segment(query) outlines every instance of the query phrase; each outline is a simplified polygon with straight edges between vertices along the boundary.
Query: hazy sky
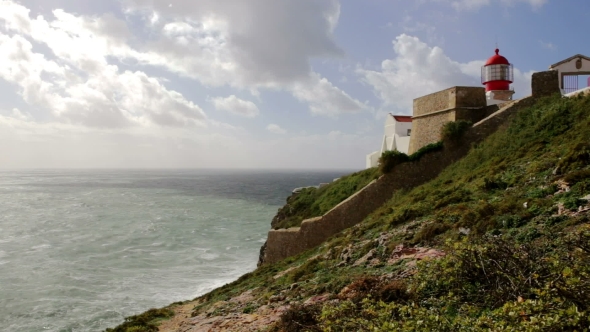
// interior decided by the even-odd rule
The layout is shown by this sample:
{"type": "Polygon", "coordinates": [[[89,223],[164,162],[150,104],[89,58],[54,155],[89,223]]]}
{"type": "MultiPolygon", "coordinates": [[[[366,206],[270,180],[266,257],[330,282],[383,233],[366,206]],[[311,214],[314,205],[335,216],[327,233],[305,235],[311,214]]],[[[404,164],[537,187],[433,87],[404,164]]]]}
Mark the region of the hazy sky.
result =
{"type": "Polygon", "coordinates": [[[411,114],[411,99],[455,85],[480,85],[480,67],[493,52],[497,40],[501,53],[514,64],[516,98],[530,94],[530,74],[546,69],[551,64],[578,53],[590,55],[587,35],[590,19],[590,1],[584,0],[209,0],[20,0],[0,0],[0,168],[90,167],[223,168],[364,168],[365,155],[379,148],[386,113],[411,114]]]}

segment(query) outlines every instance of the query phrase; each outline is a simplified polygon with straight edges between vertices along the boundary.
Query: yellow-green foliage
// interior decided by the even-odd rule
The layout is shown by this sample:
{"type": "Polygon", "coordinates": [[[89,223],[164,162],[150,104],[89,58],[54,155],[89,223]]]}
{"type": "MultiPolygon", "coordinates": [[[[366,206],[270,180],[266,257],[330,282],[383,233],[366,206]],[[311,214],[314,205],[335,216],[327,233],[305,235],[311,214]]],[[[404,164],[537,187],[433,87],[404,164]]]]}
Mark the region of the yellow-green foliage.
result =
{"type": "Polygon", "coordinates": [[[546,240],[529,245],[514,245],[507,241],[491,238],[484,239],[475,244],[466,242],[456,243],[446,258],[436,261],[427,261],[421,264],[417,274],[408,281],[407,292],[409,299],[391,302],[375,301],[370,296],[357,303],[350,300],[324,306],[317,325],[323,331],[527,331],[584,331],[590,324],[588,313],[590,302],[590,228],[584,227],[573,234],[552,240],[546,240]]]}

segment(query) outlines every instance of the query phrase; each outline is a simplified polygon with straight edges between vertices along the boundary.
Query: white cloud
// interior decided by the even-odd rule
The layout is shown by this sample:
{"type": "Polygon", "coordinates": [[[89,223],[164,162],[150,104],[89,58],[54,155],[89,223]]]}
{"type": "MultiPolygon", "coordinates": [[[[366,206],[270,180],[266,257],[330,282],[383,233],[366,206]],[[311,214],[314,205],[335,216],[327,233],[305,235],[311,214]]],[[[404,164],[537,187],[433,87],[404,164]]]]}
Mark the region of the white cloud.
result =
{"type": "Polygon", "coordinates": [[[276,134],[286,134],[287,132],[287,131],[276,124],[270,124],[265,128],[270,132],[276,134]]]}
{"type": "MultiPolygon", "coordinates": [[[[480,86],[481,67],[486,61],[480,60],[462,63],[451,60],[440,47],[431,47],[416,37],[402,34],[393,41],[393,46],[395,58],[384,60],[379,71],[365,69],[359,66],[357,73],[361,76],[361,80],[372,87],[377,96],[382,100],[385,106],[394,107],[399,113],[412,114],[412,100],[418,97],[457,85],[480,86]]],[[[514,68],[515,79],[514,86],[518,95],[527,95],[530,91],[530,77],[532,73],[523,74],[520,70],[514,68]]]]}
{"type": "Polygon", "coordinates": [[[545,42],[541,40],[539,42],[543,48],[551,50],[556,50],[557,48],[558,47],[554,44],[550,42],[545,42]]]}
{"type": "MultiPolygon", "coordinates": [[[[257,94],[260,88],[288,91],[299,100],[308,104],[311,114],[332,116],[359,111],[365,106],[312,70],[309,61],[312,57],[340,56],[344,53],[336,46],[332,35],[340,14],[340,6],[337,0],[292,0],[280,3],[270,0],[253,0],[246,4],[237,0],[231,0],[226,3],[210,0],[196,2],[185,0],[175,1],[174,6],[142,0],[125,0],[127,14],[141,14],[153,36],[150,41],[138,43],[124,22],[110,14],[98,17],[77,16],[60,9],[52,11],[54,19],[48,20],[41,16],[31,19],[27,8],[12,1],[3,1],[0,19],[8,30],[47,46],[58,59],[46,62],[41,68],[51,65],[61,71],[61,76],[29,82],[29,91],[36,91],[34,84],[43,85],[38,95],[46,100],[37,100],[51,107],[55,113],[64,116],[71,114],[70,120],[95,125],[127,126],[136,124],[187,125],[205,121],[206,117],[200,108],[186,100],[177,103],[176,116],[144,116],[128,109],[120,109],[120,102],[111,102],[109,93],[116,91],[123,96],[126,92],[121,80],[130,79],[129,75],[124,76],[110,60],[114,58],[124,62],[161,67],[174,73],[196,79],[205,85],[216,86],[227,85],[257,94]],[[87,114],[73,114],[67,111],[68,106],[77,107],[84,106],[87,114]],[[88,86],[93,78],[101,87],[88,86]],[[190,115],[185,119],[179,119],[178,114],[190,115]],[[106,72],[110,73],[108,79],[101,77],[106,72]],[[130,46],[133,39],[135,47],[130,46]]],[[[169,104],[183,95],[169,98],[172,92],[165,89],[157,96],[170,99],[143,104],[169,104]]],[[[248,115],[254,115],[252,105],[247,105],[248,115]]],[[[154,80],[137,79],[149,84],[157,84],[154,80]]],[[[160,80],[159,86],[150,87],[158,89],[163,86],[160,80]]]]}
{"type": "Polygon", "coordinates": [[[158,79],[151,77],[140,71],[122,71],[115,65],[108,64],[107,57],[119,49],[129,49],[124,42],[128,32],[124,23],[109,15],[100,18],[78,17],[60,10],[53,10],[54,20],[49,21],[40,16],[33,20],[28,17],[28,9],[10,1],[3,1],[1,5],[4,11],[0,11],[0,23],[4,22],[7,33],[0,32],[0,78],[18,86],[23,99],[29,104],[48,108],[57,119],[90,127],[116,128],[134,126],[184,126],[205,125],[206,117],[200,107],[185,99],[182,95],[163,86],[158,79]],[[33,46],[27,37],[50,48],[57,59],[51,61],[44,55],[33,51],[33,46]],[[18,34],[9,35],[10,31],[18,34]]]}
{"type": "Polygon", "coordinates": [[[30,113],[21,111],[17,108],[13,108],[11,113],[11,117],[23,121],[29,121],[33,120],[33,118],[30,113]]]}
{"type": "Polygon", "coordinates": [[[549,0],[459,0],[455,1],[452,1],[452,4],[455,9],[460,11],[463,10],[476,10],[484,6],[487,6],[493,3],[501,2],[500,3],[506,6],[512,6],[518,3],[526,3],[530,5],[533,9],[537,9],[541,7],[546,4],[549,0]]]}
{"type": "Polygon", "coordinates": [[[205,85],[216,86],[228,85],[236,88],[248,90],[257,95],[259,87],[289,91],[299,100],[308,103],[310,111],[314,114],[331,116],[343,113],[356,112],[363,108],[359,102],[324,78],[312,71],[309,61],[315,57],[341,57],[343,52],[333,40],[333,32],[340,16],[340,6],[338,0],[291,0],[278,2],[273,0],[253,0],[246,2],[239,0],[230,0],[223,2],[212,0],[197,1],[177,0],[171,8],[165,3],[156,3],[145,0],[126,0],[130,11],[151,17],[156,11],[160,21],[169,20],[161,27],[162,33],[161,38],[143,48],[141,52],[122,52],[119,56],[123,58],[132,58],[146,64],[164,67],[173,72],[197,79],[205,85]]]}
{"type": "Polygon", "coordinates": [[[216,109],[219,110],[227,111],[236,115],[247,117],[256,117],[260,113],[258,108],[255,103],[241,99],[234,95],[224,98],[218,97],[211,100],[216,109]]]}
{"type": "Polygon", "coordinates": [[[308,79],[297,83],[291,89],[292,93],[298,100],[306,102],[310,105],[310,110],[313,114],[318,115],[335,116],[341,114],[360,112],[366,106],[359,101],[351,97],[345,92],[335,86],[326,79],[321,77],[317,73],[312,73],[308,79]]]}
{"type": "Polygon", "coordinates": [[[176,38],[159,40],[149,48],[151,54],[142,60],[171,68],[178,72],[212,85],[228,84],[238,87],[249,87],[250,85],[275,86],[306,78],[311,70],[309,58],[321,56],[339,56],[343,53],[337,46],[333,39],[332,32],[339,18],[340,8],[338,0],[291,0],[278,2],[274,0],[230,0],[226,1],[210,0],[193,1],[189,0],[177,0],[171,8],[166,2],[157,2],[145,0],[125,0],[129,12],[135,12],[145,16],[152,16],[155,11],[159,14],[159,21],[169,21],[163,28],[167,36],[176,38]],[[215,73],[204,69],[208,67],[215,67],[215,73]],[[159,61],[158,57],[166,58],[166,62],[159,61]]]}

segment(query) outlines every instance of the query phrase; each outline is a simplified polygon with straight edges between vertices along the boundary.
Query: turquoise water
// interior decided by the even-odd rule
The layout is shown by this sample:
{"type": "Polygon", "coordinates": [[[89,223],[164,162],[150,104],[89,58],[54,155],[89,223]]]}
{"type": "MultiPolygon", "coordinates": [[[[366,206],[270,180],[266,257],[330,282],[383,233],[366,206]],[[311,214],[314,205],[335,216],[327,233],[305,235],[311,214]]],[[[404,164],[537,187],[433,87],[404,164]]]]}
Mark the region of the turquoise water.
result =
{"type": "Polygon", "coordinates": [[[118,324],[127,316],[176,301],[190,299],[233,280],[254,268],[272,218],[292,188],[329,181],[347,172],[224,172],[202,171],[67,171],[52,171],[0,172],[0,331],[100,331],[118,324]]]}

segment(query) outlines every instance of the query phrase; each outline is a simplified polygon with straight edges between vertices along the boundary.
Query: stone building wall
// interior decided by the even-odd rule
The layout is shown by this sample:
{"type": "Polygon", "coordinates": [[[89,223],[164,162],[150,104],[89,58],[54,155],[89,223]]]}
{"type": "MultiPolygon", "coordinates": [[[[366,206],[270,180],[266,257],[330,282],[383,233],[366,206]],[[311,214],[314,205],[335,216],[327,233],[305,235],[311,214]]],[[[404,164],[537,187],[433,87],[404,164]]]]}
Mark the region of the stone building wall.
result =
{"type": "Polygon", "coordinates": [[[465,120],[473,122],[479,121],[485,114],[486,101],[485,90],[483,87],[465,87],[457,86],[434,93],[413,100],[412,135],[410,141],[410,145],[408,153],[412,154],[424,146],[439,141],[442,127],[447,122],[461,120],[465,120]]]}
{"type": "Polygon", "coordinates": [[[410,137],[410,143],[408,151],[408,155],[415,152],[420,148],[426,145],[440,141],[442,128],[444,124],[450,121],[455,121],[455,113],[454,108],[446,111],[423,117],[415,118],[412,119],[412,133],[410,137]]]}

